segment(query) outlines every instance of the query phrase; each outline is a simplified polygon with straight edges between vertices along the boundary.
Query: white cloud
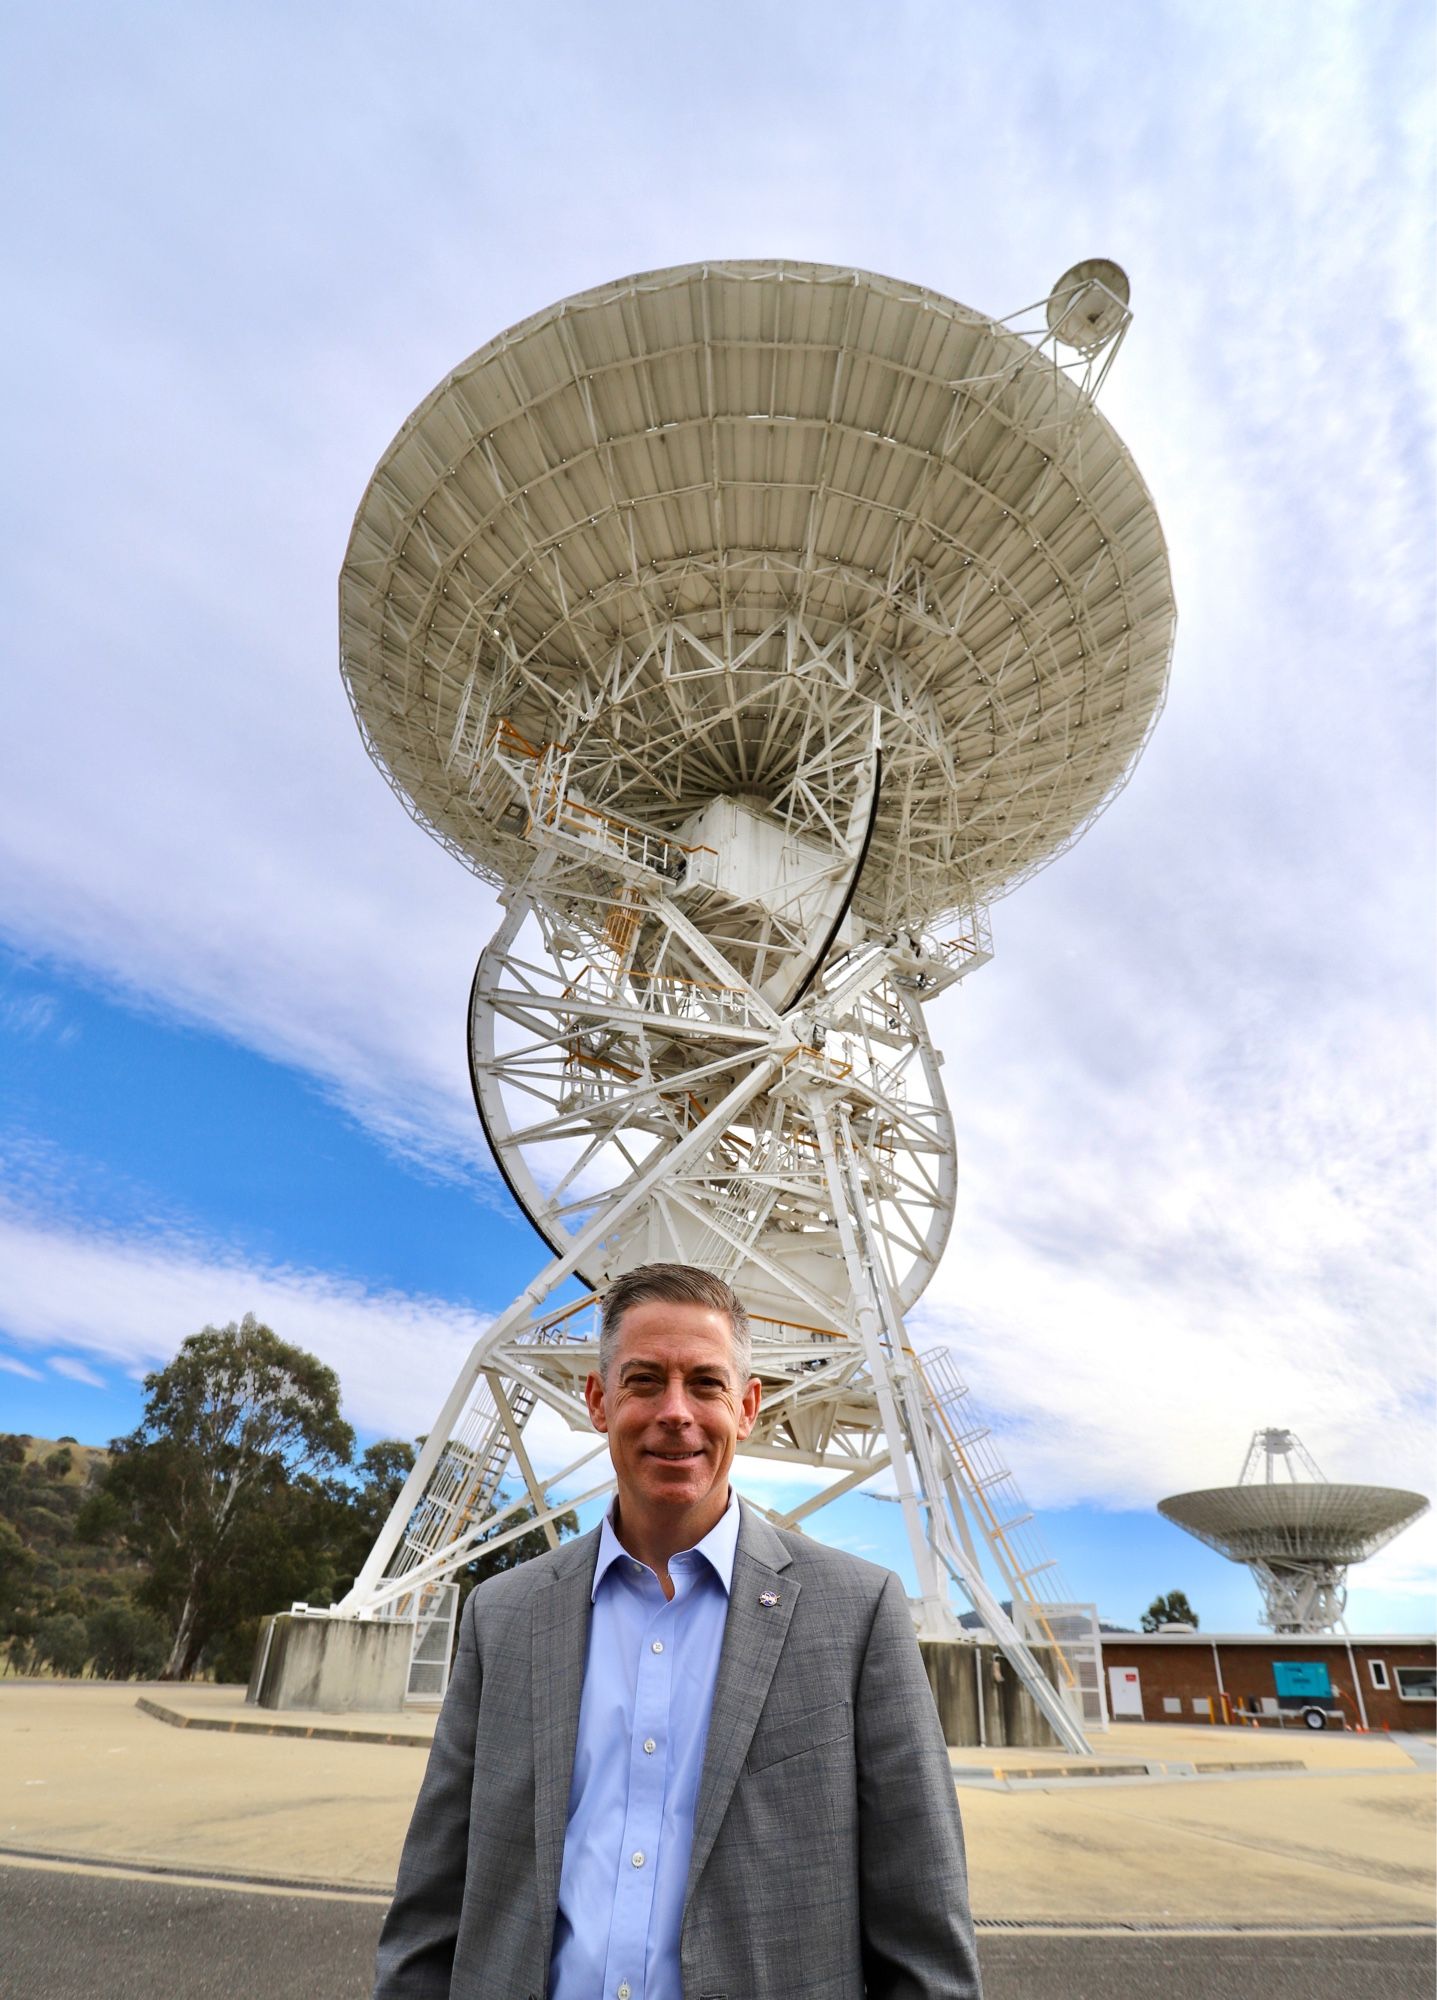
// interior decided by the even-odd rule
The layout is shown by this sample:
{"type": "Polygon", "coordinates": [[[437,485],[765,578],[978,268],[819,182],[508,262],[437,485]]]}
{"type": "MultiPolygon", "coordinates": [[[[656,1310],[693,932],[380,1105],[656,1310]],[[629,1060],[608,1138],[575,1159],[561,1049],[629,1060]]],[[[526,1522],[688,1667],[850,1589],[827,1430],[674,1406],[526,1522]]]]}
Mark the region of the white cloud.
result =
{"type": "Polygon", "coordinates": [[[55,1373],[83,1385],[98,1389],[104,1389],[108,1386],[104,1378],[87,1364],[73,1356],[63,1355],[52,1355],[47,1357],[47,1365],[55,1373]]]}
{"type": "Polygon", "coordinates": [[[1070,969],[1068,1025],[1054,1033],[1024,1012],[1001,1014],[1003,1051],[989,1023],[953,1007],[948,1071],[965,1162],[955,1243],[917,1315],[918,1329],[950,1343],[979,1400],[998,1413],[1003,1451],[1035,1501],[1148,1506],[1164,1493],[1234,1480],[1252,1429],[1272,1423],[1297,1429],[1329,1477],[1422,1486],[1430,1478],[1432,1193],[1424,1107],[1412,1097],[1411,1074],[1424,1065],[1423,1036],[1364,1004],[1255,1031],[1244,1048],[1227,1023],[1165,1021],[1171,1043],[1156,1060],[1142,1051],[1145,986],[1070,969]],[[1104,1064],[1103,1042],[1123,1056],[1104,1064]]]}
{"type": "MultiPolygon", "coordinates": [[[[364,1431],[410,1436],[427,1430],[463,1359],[487,1323],[484,1317],[444,1301],[377,1292],[326,1273],[266,1267],[201,1246],[160,1239],[110,1237],[21,1215],[0,1213],[0,1279],[6,1332],[13,1344],[38,1351],[61,1344],[81,1355],[134,1373],[164,1366],[188,1334],[253,1312],[286,1339],[316,1354],[339,1372],[346,1416],[364,1431]]],[[[62,1355],[49,1365],[77,1380],[100,1382],[86,1362],[62,1355]]]]}
{"type": "Polygon", "coordinates": [[[61,1017],[58,1004],[53,995],[42,992],[0,995],[0,1032],[6,1032],[28,1041],[49,1037],[63,1045],[74,1039],[76,1031],[73,1024],[65,1022],[61,1017]]]}
{"type": "MultiPolygon", "coordinates": [[[[1144,773],[1145,815],[1176,823],[1215,754],[1238,794],[1220,802],[1204,879],[1242,900],[1255,847],[1230,807],[1264,809],[1279,744],[1307,746],[1302,779],[1382,811],[1388,857],[1411,852],[1410,786],[1385,787],[1369,761],[1392,751],[1383,703],[1301,699],[1346,677],[1360,606],[1362,653],[1379,658],[1425,564],[1402,429],[1412,416],[1404,379],[1426,310],[1396,254],[1421,202],[1401,202],[1372,27],[1285,14],[1207,39],[1180,13],[1165,16],[1144,55],[1114,25],[1062,54],[1063,121],[1046,114],[1057,61],[995,11],[973,10],[962,61],[932,44],[933,15],[918,7],[885,32],[924,54],[924,101],[951,107],[927,123],[874,82],[871,27],[851,20],[818,108],[783,84],[789,140],[779,138],[752,78],[714,118],[735,136],[726,175],[671,179],[617,219],[603,180],[575,187],[561,147],[534,162],[547,236],[525,242],[525,208],[471,222],[458,190],[499,184],[516,152],[503,120],[481,140],[453,102],[424,140],[455,149],[454,172],[413,249],[437,290],[423,335],[378,318],[340,321],[306,275],[319,243],[340,264],[348,230],[369,243],[376,207],[404,212],[390,158],[365,199],[277,233],[243,276],[253,315],[236,322],[219,309],[240,243],[264,240],[271,202],[340,197],[320,163],[356,148],[355,107],[419,79],[364,43],[289,31],[285,64],[266,60],[266,34],[214,31],[232,75],[211,119],[244,121],[245,93],[289,78],[295,117],[240,191],[175,79],[205,54],[203,36],[167,52],[165,73],[129,80],[158,116],[142,142],[97,73],[75,79],[84,155],[115,170],[77,185],[58,172],[36,223],[26,326],[35,370],[67,384],[22,436],[31,513],[11,630],[34,633],[33,671],[9,679],[7,730],[28,752],[0,801],[0,854],[12,863],[0,915],[11,934],[307,1069],[392,1137],[472,1161],[480,1155],[459,1058],[464,992],[493,902],[405,820],[364,759],[339,693],[332,596],[339,542],[374,454],[434,373],[492,328],[581,279],[688,253],[717,236],[771,241],[778,208],[795,246],[913,271],[1000,310],[1038,292],[1076,240],[1120,234],[1137,282],[1138,324],[1110,388],[1168,518],[1185,618],[1173,712],[1158,739],[1167,791],[1144,773]],[[974,146],[1018,202],[1025,232],[970,209],[957,255],[946,222],[901,203],[874,164],[814,143],[836,93],[858,96],[900,142],[887,173],[955,183],[974,146]],[[228,230],[191,245],[194,212],[167,169],[174,126],[223,191],[228,230]],[[514,231],[479,286],[437,280],[451,230],[514,231]],[[1163,126],[1091,123],[1084,115],[1136,59],[1163,126]],[[332,143],[312,146],[298,82],[316,61],[342,64],[349,83],[316,101],[332,143]],[[71,463],[86,464],[86,591],[69,591],[71,463]],[[1329,568],[1320,602],[1272,605],[1273,583],[1307,592],[1314,529],[1329,568]],[[1284,623],[1332,622],[1327,644],[1278,643],[1284,623]],[[181,242],[190,314],[165,311],[181,242]],[[565,234],[553,237],[549,183],[566,186],[565,234]],[[1082,126],[1082,170],[1063,171],[1082,126]],[[1345,279],[1363,269],[1363,312],[1345,279]]],[[[639,177],[660,134],[633,127],[608,174],[639,177]]],[[[586,59],[612,65],[616,46],[573,21],[586,59]]],[[[815,16],[796,9],[780,39],[796,55],[815,16]]],[[[626,47],[622,67],[659,77],[666,59],[626,47]]],[[[518,32],[510,60],[531,75],[540,48],[518,32]]],[[[480,49],[458,20],[454,76],[480,49]]],[[[38,146],[61,140],[53,104],[38,146]]],[[[134,63],[120,36],[112,76],[134,63]]]]}
{"type": "Polygon", "coordinates": [[[1437,1620],[1437,1516],[1430,1511],[1387,1546],[1350,1573],[1349,1611],[1359,1608],[1363,1597],[1377,1594],[1425,1601],[1427,1626],[1437,1620]]]}
{"type": "Polygon", "coordinates": [[[0,1370],[28,1380],[39,1381],[43,1380],[42,1372],[11,1356],[0,1354],[0,1370]]]}

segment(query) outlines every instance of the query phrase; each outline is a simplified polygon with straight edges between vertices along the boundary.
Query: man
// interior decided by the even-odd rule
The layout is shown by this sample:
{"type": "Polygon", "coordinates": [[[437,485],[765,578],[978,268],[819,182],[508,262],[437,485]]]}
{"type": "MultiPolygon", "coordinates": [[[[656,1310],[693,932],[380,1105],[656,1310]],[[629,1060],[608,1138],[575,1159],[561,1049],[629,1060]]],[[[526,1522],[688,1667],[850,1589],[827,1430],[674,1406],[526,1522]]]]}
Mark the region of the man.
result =
{"type": "Polygon", "coordinates": [[[899,1581],[890,1573],[771,1525],[731,1494],[729,1468],[760,1407],[745,1310],[726,1283],[690,1266],[655,1263],[621,1277],[604,1299],[598,1372],[585,1385],[590,1419],[608,1437],[618,1494],[601,1528],[476,1588],[466,1607],[453,1673],[380,1942],[376,2000],[859,2000],[979,2000],[956,1798],[944,1744],[899,1581]]]}

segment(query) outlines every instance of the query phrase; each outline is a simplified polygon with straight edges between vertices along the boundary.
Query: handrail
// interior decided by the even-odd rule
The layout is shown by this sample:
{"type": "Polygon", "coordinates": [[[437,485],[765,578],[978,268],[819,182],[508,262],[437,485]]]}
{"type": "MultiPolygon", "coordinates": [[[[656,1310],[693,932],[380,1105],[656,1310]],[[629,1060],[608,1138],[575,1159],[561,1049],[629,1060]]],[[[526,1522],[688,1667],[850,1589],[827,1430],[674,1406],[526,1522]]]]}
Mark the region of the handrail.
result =
{"type": "MultiPolygon", "coordinates": [[[[657,982],[662,981],[699,990],[728,994],[747,994],[749,990],[744,986],[704,980],[695,980],[683,975],[658,972],[641,972],[629,971],[624,976],[631,982],[657,982]]],[[[714,851],[707,849],[700,851],[714,851]]]]}
{"type": "MultiPolygon", "coordinates": [[[[557,817],[567,814],[582,815],[644,841],[652,840],[679,854],[716,853],[715,849],[706,845],[688,845],[656,830],[605,812],[569,796],[561,783],[552,788],[552,797],[547,799],[540,795],[544,777],[540,774],[530,801],[531,823],[552,824],[557,817]]],[[[509,749],[540,765],[557,758],[572,755],[572,745],[556,741],[536,745],[530,742],[507,716],[496,719],[486,747],[509,749]]]]}
{"type": "Polygon", "coordinates": [[[824,1050],[812,1045],[798,1043],[782,1057],[782,1063],[784,1067],[801,1056],[807,1056],[815,1059],[823,1066],[825,1073],[840,1081],[854,1073],[853,1063],[839,1064],[828,1056],[824,1050]]]}
{"type": "Polygon", "coordinates": [[[506,747],[517,748],[522,754],[538,762],[551,750],[567,754],[572,746],[552,741],[537,747],[528,741],[507,716],[496,719],[487,747],[493,747],[503,739],[506,747]]]}
{"type": "Polygon", "coordinates": [[[561,796],[556,795],[552,804],[545,802],[537,808],[531,804],[531,811],[541,824],[552,824],[556,816],[563,814],[582,815],[646,842],[652,841],[679,854],[716,853],[715,849],[706,845],[692,845],[681,842],[662,832],[602,811],[565,793],[561,796]]]}
{"type": "Polygon", "coordinates": [[[1002,1544],[1013,1563],[1012,1582],[1015,1592],[1021,1595],[1055,1651],[1063,1673],[1070,1687],[1078,1686],[1077,1677],[1063,1648],[1044,1615],[1043,1605],[1030,1589],[1017,1552],[1007,1540],[1006,1524],[999,1523],[990,1504],[982,1481],[978,1478],[958,1437],[957,1432],[933,1387],[921,1358],[913,1348],[905,1344],[904,1350],[913,1363],[926,1392],[930,1406],[937,1414],[948,1435],[949,1445],[968,1477],[969,1492],[988,1517],[991,1537],[1002,1544]]]}

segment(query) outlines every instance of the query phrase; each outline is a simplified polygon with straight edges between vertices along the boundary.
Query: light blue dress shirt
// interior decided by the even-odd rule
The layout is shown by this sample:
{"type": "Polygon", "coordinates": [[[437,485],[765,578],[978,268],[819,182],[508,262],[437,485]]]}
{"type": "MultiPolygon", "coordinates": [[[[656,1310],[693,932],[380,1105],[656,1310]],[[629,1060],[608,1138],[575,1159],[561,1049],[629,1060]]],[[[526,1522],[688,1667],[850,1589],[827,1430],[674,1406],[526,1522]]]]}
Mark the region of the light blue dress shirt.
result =
{"type": "Polygon", "coordinates": [[[731,1492],[727,1512],[695,1549],[672,1556],[668,1566],[675,1596],[668,1601],[654,1572],[626,1554],[606,1517],[601,1529],[550,1972],[549,2000],[682,2000],[680,1935],[695,1815],[739,1529],[738,1501],[731,1492]]]}

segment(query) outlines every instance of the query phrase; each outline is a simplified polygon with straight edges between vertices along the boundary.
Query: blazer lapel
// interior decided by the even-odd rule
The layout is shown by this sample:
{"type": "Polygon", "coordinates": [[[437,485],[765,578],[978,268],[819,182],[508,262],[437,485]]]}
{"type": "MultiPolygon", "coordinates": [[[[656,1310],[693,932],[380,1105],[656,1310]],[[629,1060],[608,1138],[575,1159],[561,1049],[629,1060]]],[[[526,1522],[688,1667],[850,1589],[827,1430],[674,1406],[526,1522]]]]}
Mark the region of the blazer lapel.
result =
{"type": "Polygon", "coordinates": [[[778,1578],[791,1562],[786,1548],[764,1519],[741,1502],[742,1517],[696,1813],[687,1887],[690,1894],[711,1850],[768,1695],[800,1587],[797,1579],[778,1578]],[[763,1595],[776,1597],[777,1603],[760,1602],[763,1595]]]}
{"type": "Polygon", "coordinates": [[[534,1738],[536,1870],[539,1910],[556,1909],[583,1681],[592,1586],[599,1537],[596,1531],[565,1547],[534,1594],[531,1612],[531,1659],[534,1738]]]}

